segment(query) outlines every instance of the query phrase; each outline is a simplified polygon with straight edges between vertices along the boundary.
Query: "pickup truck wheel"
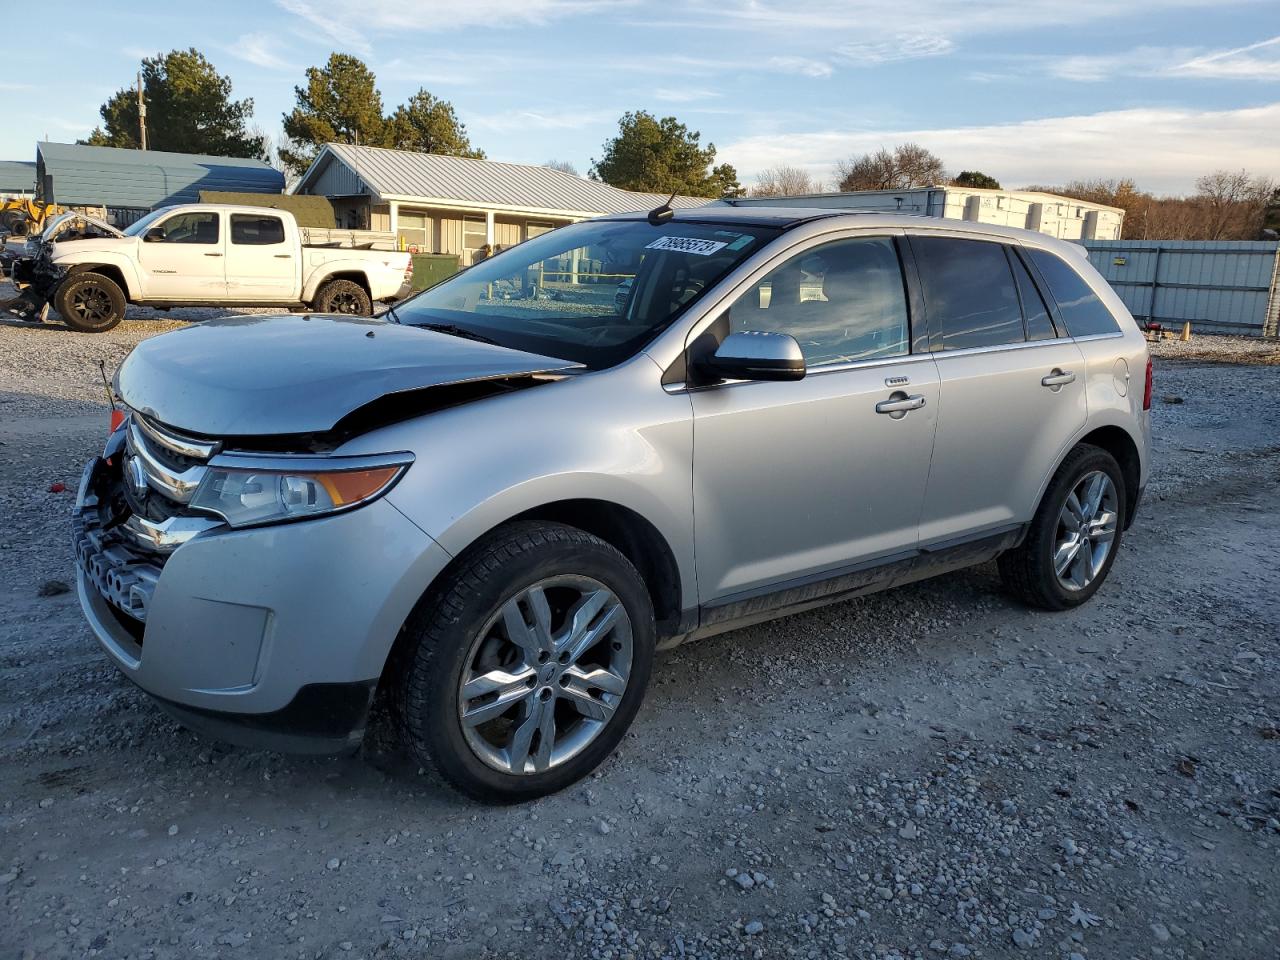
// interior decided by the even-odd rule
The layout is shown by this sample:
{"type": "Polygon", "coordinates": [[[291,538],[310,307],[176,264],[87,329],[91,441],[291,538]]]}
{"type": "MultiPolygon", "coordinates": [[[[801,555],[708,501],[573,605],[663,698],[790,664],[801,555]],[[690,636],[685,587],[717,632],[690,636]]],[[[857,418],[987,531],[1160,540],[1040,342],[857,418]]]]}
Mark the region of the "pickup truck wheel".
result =
{"type": "Polygon", "coordinates": [[[521,522],[500,529],[470,549],[430,592],[405,628],[407,644],[401,663],[399,711],[403,735],[420,759],[431,764],[457,789],[485,803],[511,803],[539,797],[565,788],[593,771],[617,747],[639,709],[652,667],[656,632],[649,594],[635,568],[618,550],[589,533],[562,524],[521,522]]]}
{"type": "Polygon", "coordinates": [[[53,305],[64,321],[72,329],[81,332],[106,332],[119,324],[125,315],[127,303],[124,293],[114,281],[103,275],[91,272],[84,272],[72,276],[63,281],[54,293],[53,305]]]}
{"type": "Polygon", "coordinates": [[[1023,544],[998,558],[998,570],[1008,591],[1029,605],[1056,611],[1069,609],[1084,603],[1099,589],[1109,573],[1121,542],[1126,514],[1125,489],[1120,469],[1112,454],[1096,446],[1081,444],[1069,453],[1047,488],[1023,544]]]}
{"type": "Polygon", "coordinates": [[[331,280],[322,285],[317,293],[314,303],[317,312],[367,316],[372,316],[372,302],[368,293],[357,283],[347,280],[331,280]]]}

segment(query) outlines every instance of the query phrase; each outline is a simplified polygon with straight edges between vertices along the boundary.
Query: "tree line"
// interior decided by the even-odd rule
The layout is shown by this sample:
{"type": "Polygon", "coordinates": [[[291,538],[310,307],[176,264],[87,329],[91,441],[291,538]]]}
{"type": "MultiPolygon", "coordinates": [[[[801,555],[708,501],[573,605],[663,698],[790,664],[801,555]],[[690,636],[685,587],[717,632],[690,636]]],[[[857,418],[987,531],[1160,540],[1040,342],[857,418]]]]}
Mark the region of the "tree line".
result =
{"type": "MultiPolygon", "coordinates": [[[[1162,196],[1140,189],[1133,178],[1075,180],[1059,185],[1030,185],[1017,189],[1043,192],[1124,209],[1123,239],[1254,240],[1280,229],[1280,183],[1248,172],[1219,170],[1196,179],[1195,192],[1188,196],[1162,196]]],[[[904,190],[935,185],[1001,189],[999,180],[981,171],[967,170],[951,177],[942,159],[918,144],[908,143],[851,157],[837,163],[835,188],[840,191],[873,190],[904,190]]],[[[778,166],[762,172],[750,192],[751,196],[793,196],[822,192],[823,185],[800,167],[778,166]]]]}
{"type": "MultiPolygon", "coordinates": [[[[282,117],[283,138],[279,143],[252,123],[253,99],[232,97],[232,82],[194,47],[142,59],[141,78],[147,109],[148,148],[156,150],[262,159],[295,176],[303,174],[327,141],[484,159],[452,104],[422,88],[393,110],[387,111],[373,71],[357,57],[334,52],[324,65],[307,68],[302,85],[294,87],[295,106],[282,117]]],[[[780,165],[761,172],[752,187],[744,189],[732,164],[716,163],[717,148],[678,120],[641,110],[624,113],[587,175],[624,190],[705,197],[792,196],[824,192],[826,185],[804,168],[780,165]]],[[[1132,178],[1079,180],[1056,186],[1024,187],[1125,209],[1124,238],[1255,240],[1266,229],[1280,228],[1280,189],[1274,181],[1247,173],[1218,171],[1197,179],[1195,193],[1187,197],[1159,196],[1140,189],[1132,178]]],[[[839,191],[896,190],[945,185],[1000,189],[1000,181],[983,171],[964,170],[951,177],[943,160],[919,144],[905,142],[838,161],[832,186],[839,191]]],[[[100,108],[101,123],[83,143],[137,149],[140,145],[137,91],[129,85],[111,96],[100,108]]],[[[577,176],[571,163],[548,161],[547,166],[577,176]]]]}
{"type": "MultiPolygon", "coordinates": [[[[324,65],[306,69],[303,84],[294,88],[295,107],[282,117],[283,140],[278,144],[262,130],[251,126],[253,99],[233,99],[231,80],[193,47],[142,59],[141,78],[147,109],[148,148],[155,150],[262,159],[293,175],[302,175],[326,142],[366,145],[481,159],[485,152],[475,146],[452,104],[421,88],[395,110],[387,112],[373,71],[357,57],[334,52],[324,65]]],[[[715,163],[716,147],[673,117],[659,118],[644,110],[624,113],[616,135],[607,140],[588,175],[622,189],[712,197],[736,194],[741,189],[733,166],[715,163]]],[[[102,122],[82,144],[138,149],[141,145],[137,90],[129,85],[113,94],[99,109],[102,122]]],[[[570,163],[550,160],[547,167],[578,175],[570,163]]]]}

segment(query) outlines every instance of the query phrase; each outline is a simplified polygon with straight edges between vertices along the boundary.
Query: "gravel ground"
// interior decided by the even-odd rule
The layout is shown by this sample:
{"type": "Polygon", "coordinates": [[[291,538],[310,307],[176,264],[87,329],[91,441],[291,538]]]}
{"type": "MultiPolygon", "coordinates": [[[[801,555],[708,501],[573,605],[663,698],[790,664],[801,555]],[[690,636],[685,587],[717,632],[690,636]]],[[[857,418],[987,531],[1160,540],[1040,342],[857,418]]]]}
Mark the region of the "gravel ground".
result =
{"type": "Polygon", "coordinates": [[[1005,599],[989,566],[693,644],[660,657],[647,705],[621,749],[595,777],[559,795],[518,808],[479,808],[460,799],[398,752],[382,726],[359,757],[313,761],[226,747],[185,732],[107,665],[68,595],[67,492],[107,427],[97,360],[112,368],[135,341],[166,326],[131,322],[103,336],[0,327],[0,663],[0,955],[36,958],[806,957],[921,958],[1275,958],[1280,918],[1280,519],[1275,504],[1280,467],[1279,368],[1258,362],[1252,344],[1207,356],[1161,343],[1156,373],[1156,475],[1108,585],[1086,608],[1059,616],[1027,611],[1005,599]]]}

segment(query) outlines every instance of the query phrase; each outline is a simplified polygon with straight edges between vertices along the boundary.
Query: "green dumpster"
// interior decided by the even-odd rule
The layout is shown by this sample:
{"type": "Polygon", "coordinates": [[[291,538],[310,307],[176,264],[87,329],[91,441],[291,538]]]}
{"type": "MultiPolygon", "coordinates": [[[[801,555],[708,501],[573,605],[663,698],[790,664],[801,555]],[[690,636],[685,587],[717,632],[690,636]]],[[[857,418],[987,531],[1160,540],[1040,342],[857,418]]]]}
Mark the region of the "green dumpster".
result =
{"type": "Polygon", "coordinates": [[[459,269],[459,255],[443,254],[412,254],[412,291],[415,293],[435,285],[457,273],[459,269]]]}

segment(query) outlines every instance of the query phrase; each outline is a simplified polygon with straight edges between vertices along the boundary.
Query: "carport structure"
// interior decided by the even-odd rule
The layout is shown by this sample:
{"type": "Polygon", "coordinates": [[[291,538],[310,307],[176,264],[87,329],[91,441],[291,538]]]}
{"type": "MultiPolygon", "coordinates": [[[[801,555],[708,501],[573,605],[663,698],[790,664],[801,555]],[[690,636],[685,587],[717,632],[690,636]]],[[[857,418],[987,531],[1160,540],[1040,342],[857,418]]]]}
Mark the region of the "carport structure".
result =
{"type": "Polygon", "coordinates": [[[276,194],[284,193],[284,175],[260,160],[45,142],[37,143],[35,180],[42,199],[73,208],[103,210],[114,225],[125,226],[156,207],[200,201],[200,192],[212,190],[276,194]]]}

